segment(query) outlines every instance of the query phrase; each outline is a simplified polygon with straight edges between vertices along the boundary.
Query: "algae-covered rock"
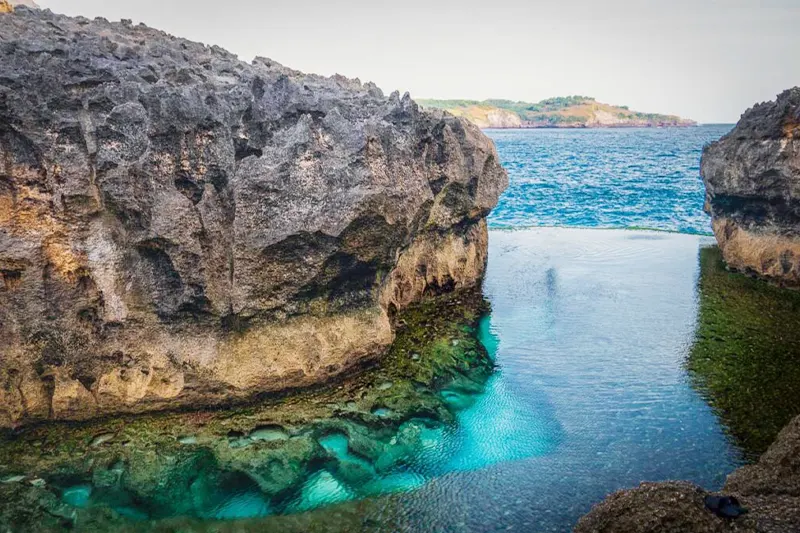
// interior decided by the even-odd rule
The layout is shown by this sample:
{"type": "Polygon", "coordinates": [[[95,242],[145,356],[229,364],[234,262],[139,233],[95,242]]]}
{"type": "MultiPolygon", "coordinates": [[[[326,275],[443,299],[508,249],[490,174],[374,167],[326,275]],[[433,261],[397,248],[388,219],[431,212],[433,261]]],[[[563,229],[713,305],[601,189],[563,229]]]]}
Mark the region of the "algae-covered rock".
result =
{"type": "Polygon", "coordinates": [[[0,181],[0,428],[41,420],[73,420],[178,407],[195,408],[253,398],[256,394],[316,385],[374,362],[387,350],[396,332],[395,313],[429,296],[477,286],[484,274],[488,239],[485,218],[508,182],[491,141],[471,124],[439,111],[422,111],[409,96],[385,95],[374,85],[344,78],[307,75],[262,58],[247,64],[222,49],[180,39],[144,26],[64,16],[21,8],[0,23],[0,157],[5,162],[0,181]]]}
{"type": "Polygon", "coordinates": [[[700,249],[699,308],[696,338],[687,360],[687,366],[694,385],[720,416],[721,420],[748,457],[754,460],[764,453],[783,427],[800,413],[800,327],[800,295],[795,291],[779,288],[739,274],[733,274],[725,270],[719,249],[714,246],[700,249]]]}
{"type": "Polygon", "coordinates": [[[457,389],[464,395],[479,395],[494,366],[476,337],[477,325],[486,305],[478,291],[439,297],[397,312],[398,338],[377,368],[334,385],[230,410],[150,414],[90,422],[79,426],[63,424],[43,425],[0,436],[0,480],[7,481],[2,487],[25,486],[26,492],[8,491],[0,504],[0,529],[14,522],[21,531],[56,531],[90,524],[94,531],[157,531],[174,527],[187,531],[203,531],[208,524],[248,521],[257,529],[283,515],[419,488],[430,479],[430,460],[442,458],[446,433],[455,429],[457,407],[444,400],[444,390],[457,389]],[[54,511],[66,515],[65,522],[49,523],[54,511]],[[39,478],[46,484],[34,488],[28,481],[39,478]],[[375,416],[382,409],[387,411],[387,416],[375,416]],[[409,357],[410,352],[421,355],[415,360],[409,357]]]}

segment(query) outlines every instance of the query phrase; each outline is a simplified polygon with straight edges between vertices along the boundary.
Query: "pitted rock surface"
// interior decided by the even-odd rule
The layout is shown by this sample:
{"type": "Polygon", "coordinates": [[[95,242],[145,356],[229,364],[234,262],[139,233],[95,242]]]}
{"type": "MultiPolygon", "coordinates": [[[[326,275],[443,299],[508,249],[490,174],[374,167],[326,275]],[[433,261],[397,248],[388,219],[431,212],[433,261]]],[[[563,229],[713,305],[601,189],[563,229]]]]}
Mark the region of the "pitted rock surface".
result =
{"type": "Polygon", "coordinates": [[[759,276],[789,287],[800,288],[800,88],[793,88],[779,95],[775,101],[760,104],[745,112],[735,128],[719,141],[705,148],[701,168],[707,191],[706,210],[711,214],[714,232],[728,266],[737,270],[759,276]]]}
{"type": "Polygon", "coordinates": [[[409,96],[385,95],[373,84],[345,78],[307,75],[260,57],[248,64],[222,49],[180,39],[141,25],[75,18],[21,7],[0,17],[0,287],[0,428],[46,419],[83,419],[103,414],[222,403],[263,393],[316,384],[378,359],[392,341],[394,312],[423,298],[480,284],[485,267],[488,240],[485,218],[508,183],[492,143],[477,128],[448,114],[421,110],[409,96]]]}

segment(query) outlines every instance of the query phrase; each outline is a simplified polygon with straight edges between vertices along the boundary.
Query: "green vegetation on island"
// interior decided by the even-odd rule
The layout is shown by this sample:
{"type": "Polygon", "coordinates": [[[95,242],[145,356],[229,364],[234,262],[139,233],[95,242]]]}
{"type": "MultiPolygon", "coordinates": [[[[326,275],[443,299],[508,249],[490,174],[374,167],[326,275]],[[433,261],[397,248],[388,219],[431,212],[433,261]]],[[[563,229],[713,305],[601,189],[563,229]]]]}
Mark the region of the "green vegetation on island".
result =
{"type": "Polygon", "coordinates": [[[424,99],[417,100],[423,107],[443,109],[455,115],[466,118],[483,128],[580,128],[603,127],[681,127],[697,125],[692,121],[676,116],[632,111],[626,106],[617,106],[601,103],[591,97],[576,95],[572,96],[548,98],[537,103],[499,99],[490,99],[482,101],[470,100],[446,100],[424,99]]]}

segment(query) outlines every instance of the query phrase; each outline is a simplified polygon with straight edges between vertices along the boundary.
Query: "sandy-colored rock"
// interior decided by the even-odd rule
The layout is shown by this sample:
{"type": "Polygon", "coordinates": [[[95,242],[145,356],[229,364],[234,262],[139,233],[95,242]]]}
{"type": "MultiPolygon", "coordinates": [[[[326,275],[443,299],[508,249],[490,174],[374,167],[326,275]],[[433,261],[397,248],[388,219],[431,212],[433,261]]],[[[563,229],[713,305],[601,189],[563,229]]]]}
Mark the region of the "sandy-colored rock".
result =
{"type": "Polygon", "coordinates": [[[226,403],[264,393],[318,384],[376,361],[394,339],[393,313],[427,296],[479,285],[485,268],[487,235],[485,219],[508,182],[493,145],[475,126],[440,111],[422,111],[409,96],[384,95],[375,85],[345,78],[306,75],[261,58],[248,65],[222,49],[178,39],[140,25],[74,18],[23,8],[4,18],[0,28],[0,162],[0,327],[0,428],[45,419],[82,419],[105,414],[226,403]]]}
{"type": "Polygon", "coordinates": [[[575,529],[575,533],[696,533],[719,532],[784,533],[800,531],[800,416],[783,429],[773,444],[756,464],[743,467],[733,472],[719,494],[734,497],[749,511],[737,519],[720,518],[706,508],[703,497],[710,494],[699,487],[684,482],[644,483],[637,488],[617,492],[593,508],[591,512],[582,518],[575,529]]]}
{"type": "Polygon", "coordinates": [[[595,507],[592,512],[582,518],[575,529],[576,533],[709,533],[732,531],[727,526],[726,522],[705,509],[703,501],[705,492],[697,486],[683,482],[669,482],[665,483],[644,483],[635,489],[622,491],[612,494],[601,504],[595,507]]]}
{"type": "Polygon", "coordinates": [[[717,142],[705,147],[701,168],[707,191],[706,210],[712,215],[714,232],[726,261],[731,268],[771,280],[789,287],[800,287],[800,169],[800,87],[783,92],[775,101],[760,104],[745,112],[734,130],[717,142]]]}

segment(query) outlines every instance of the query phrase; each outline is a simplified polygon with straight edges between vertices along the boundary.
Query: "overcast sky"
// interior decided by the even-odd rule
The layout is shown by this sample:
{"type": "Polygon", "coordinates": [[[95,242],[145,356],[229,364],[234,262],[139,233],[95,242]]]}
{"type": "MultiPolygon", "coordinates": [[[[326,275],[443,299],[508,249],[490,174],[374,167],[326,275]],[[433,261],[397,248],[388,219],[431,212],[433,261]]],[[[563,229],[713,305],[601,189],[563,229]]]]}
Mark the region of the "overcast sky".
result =
{"type": "Polygon", "coordinates": [[[58,12],[119,19],[129,18],[183,37],[225,47],[247,61],[260,54],[296,69],[328,75],[338,73],[376,83],[386,91],[410,91],[415,98],[505,98],[535,102],[546,97],[578,94],[641,111],[672,113],[704,122],[735,122],[743,111],[756,102],[772,99],[781,90],[800,84],[800,0],[460,0],[260,0],[37,0],[40,5],[58,12]]]}

